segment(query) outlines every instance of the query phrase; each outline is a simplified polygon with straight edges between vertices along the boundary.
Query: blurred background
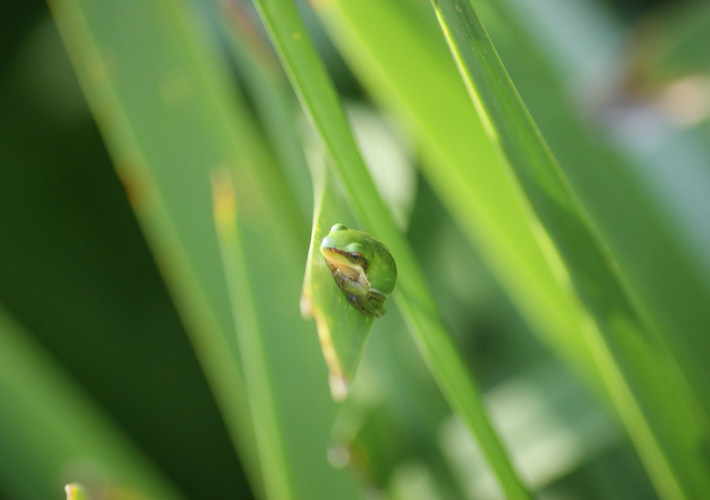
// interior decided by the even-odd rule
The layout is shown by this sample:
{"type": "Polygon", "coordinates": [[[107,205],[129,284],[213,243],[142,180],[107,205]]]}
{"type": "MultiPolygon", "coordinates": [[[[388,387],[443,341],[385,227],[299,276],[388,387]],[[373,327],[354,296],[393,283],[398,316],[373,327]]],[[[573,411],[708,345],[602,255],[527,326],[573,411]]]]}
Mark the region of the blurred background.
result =
{"type": "MultiPolygon", "coordinates": [[[[254,498],[214,398],[129,202],[133,188],[120,181],[75,76],[57,29],[45,2],[6,0],[0,3],[0,293],[1,326],[14,331],[38,353],[52,378],[61,376],[97,412],[186,498],[254,498]]],[[[460,347],[505,432],[517,437],[520,455],[567,457],[549,470],[538,471],[540,489],[550,498],[651,498],[657,497],[624,431],[596,397],[533,335],[435,196],[425,179],[418,175],[412,194],[411,221],[408,235],[460,347]],[[540,402],[523,424],[512,418],[521,399],[540,402]]],[[[602,0],[584,2],[590,16],[602,16],[617,30],[585,60],[574,66],[585,48],[563,43],[566,10],[553,0],[542,0],[518,7],[529,14],[542,35],[539,43],[554,46],[557,67],[568,84],[586,78],[587,114],[627,144],[627,154],[659,161],[646,163],[649,189],[665,199],[670,218],[693,221],[680,230],[692,242],[689,252],[702,255],[706,236],[693,230],[708,221],[702,191],[695,209],[677,196],[695,183],[692,175],[669,182],[657,164],[677,150],[692,149],[701,175],[709,176],[708,103],[690,79],[685,90],[671,86],[692,62],[668,65],[668,72],[649,72],[645,57],[649,30],[665,19],[684,19],[681,11],[693,2],[602,0]],[[676,94],[699,93],[697,105],[672,104],[676,94]],[[544,23],[563,27],[546,33],[544,23]]],[[[61,486],[84,466],[74,457],[57,468],[63,457],[48,458],[36,451],[52,443],[43,439],[45,422],[28,407],[11,418],[18,396],[7,383],[0,388],[0,498],[62,498],[61,486]]],[[[341,93],[351,103],[369,107],[369,100],[312,16],[307,19],[341,93]]],[[[442,441],[459,442],[465,433],[448,414],[430,380],[434,409],[431,419],[449,419],[439,432],[442,441]]],[[[372,418],[372,429],[362,434],[363,441],[392,438],[387,422],[398,422],[398,412],[384,408],[372,418]]],[[[354,473],[360,484],[375,484],[381,479],[354,473]]],[[[373,337],[368,354],[377,365],[377,340],[373,337]]],[[[416,485],[416,467],[407,473],[416,485]]],[[[452,467],[448,474],[468,474],[452,467]]],[[[294,250],[305,258],[307,247],[294,250]]],[[[418,357],[411,345],[406,356],[418,357]]],[[[698,17],[686,16],[689,26],[698,17]]],[[[420,367],[412,371],[426,378],[420,367]]]]}
{"type": "MultiPolygon", "coordinates": [[[[2,166],[0,234],[0,289],[3,313],[10,314],[97,406],[179,485],[187,498],[252,498],[216,405],[146,243],[85,101],[46,2],[2,1],[1,88],[0,162],[2,166]]],[[[9,445],[18,439],[17,429],[0,429],[1,498],[14,498],[7,486],[26,474],[25,481],[35,486],[25,498],[63,498],[59,476],[54,480],[54,496],[37,495],[48,491],[30,453],[25,454],[27,435],[14,448],[9,445]]]]}

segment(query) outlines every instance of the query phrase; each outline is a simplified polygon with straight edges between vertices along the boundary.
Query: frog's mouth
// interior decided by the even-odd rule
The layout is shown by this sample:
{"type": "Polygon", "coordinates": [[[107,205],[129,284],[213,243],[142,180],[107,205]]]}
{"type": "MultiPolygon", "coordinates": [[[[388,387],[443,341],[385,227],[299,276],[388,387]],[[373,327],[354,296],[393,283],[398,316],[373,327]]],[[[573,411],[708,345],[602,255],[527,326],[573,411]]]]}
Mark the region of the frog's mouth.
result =
{"type": "Polygon", "coordinates": [[[366,276],[364,267],[360,264],[354,264],[349,261],[346,256],[347,252],[341,251],[334,248],[321,248],[321,252],[324,256],[327,264],[332,273],[338,270],[349,279],[353,281],[360,281],[364,280],[366,276]]]}

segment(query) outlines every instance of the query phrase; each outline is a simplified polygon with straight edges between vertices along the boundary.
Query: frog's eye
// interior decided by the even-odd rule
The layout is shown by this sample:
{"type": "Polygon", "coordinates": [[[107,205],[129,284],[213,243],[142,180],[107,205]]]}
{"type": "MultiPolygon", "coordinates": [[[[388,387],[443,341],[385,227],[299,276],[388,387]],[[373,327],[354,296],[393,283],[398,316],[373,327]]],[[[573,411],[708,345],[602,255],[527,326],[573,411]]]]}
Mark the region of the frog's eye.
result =
{"type": "Polygon", "coordinates": [[[358,263],[362,261],[363,257],[361,253],[357,252],[352,252],[347,255],[349,261],[353,263],[358,263]]]}

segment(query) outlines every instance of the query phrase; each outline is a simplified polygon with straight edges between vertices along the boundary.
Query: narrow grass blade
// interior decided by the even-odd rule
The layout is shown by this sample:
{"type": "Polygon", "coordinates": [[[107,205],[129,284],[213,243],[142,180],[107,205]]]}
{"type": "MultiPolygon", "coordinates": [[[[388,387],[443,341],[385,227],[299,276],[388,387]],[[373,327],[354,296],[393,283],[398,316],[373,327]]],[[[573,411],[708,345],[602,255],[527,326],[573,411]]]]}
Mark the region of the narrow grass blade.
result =
{"type": "Polygon", "coordinates": [[[507,496],[511,498],[528,498],[528,493],[515,472],[505,451],[487,417],[481,397],[443,325],[410,249],[378,194],[368,174],[347,123],[342,107],[293,3],[281,0],[258,0],[256,3],[303,107],[319,133],[348,194],[354,212],[368,231],[386,242],[396,261],[401,276],[395,295],[398,304],[410,323],[412,332],[429,367],[450,403],[468,424],[478,439],[507,496]]]}
{"type": "Polygon", "coordinates": [[[335,282],[319,250],[321,242],[333,224],[342,223],[349,227],[355,227],[351,221],[352,217],[344,203],[338,186],[329,169],[320,164],[311,168],[316,199],[311,242],[306,267],[301,305],[302,316],[315,318],[320,343],[329,371],[329,382],[332,396],[338,401],[346,398],[351,383],[363,354],[366,343],[373,325],[374,319],[359,312],[349,304],[335,282]]]}
{"type": "Polygon", "coordinates": [[[536,213],[560,254],[578,293],[590,312],[592,323],[586,335],[621,414],[659,492],[667,498],[699,498],[710,486],[710,479],[700,453],[702,434],[688,411],[687,403],[678,397],[674,385],[647,325],[640,319],[626,296],[604,247],[568,186],[555,161],[517,93],[471,5],[443,0],[433,2],[442,27],[476,108],[492,139],[502,150],[536,213]]]}
{"type": "Polygon", "coordinates": [[[214,217],[227,280],[232,300],[234,320],[240,348],[241,362],[247,382],[246,386],[254,424],[254,430],[267,498],[275,498],[287,500],[294,498],[284,451],[282,434],[278,422],[271,381],[268,372],[268,365],[261,339],[263,333],[258,321],[250,287],[250,278],[239,235],[236,199],[228,172],[218,171],[213,174],[214,217]]]}
{"type": "Polygon", "coordinates": [[[0,439],[2,446],[0,474],[4,492],[15,498],[57,498],[66,481],[77,481],[94,486],[97,497],[122,492],[158,499],[176,499],[182,496],[175,488],[111,421],[80,389],[78,385],[41,349],[4,309],[0,308],[0,428],[0,439]]]}
{"type": "Polygon", "coordinates": [[[273,51],[260,31],[259,21],[254,12],[248,9],[241,1],[223,0],[216,13],[228,42],[227,48],[237,70],[239,79],[243,84],[245,93],[253,103],[257,115],[272,146],[290,186],[290,190],[298,201],[302,216],[304,235],[306,230],[306,222],[312,215],[313,198],[306,160],[301,142],[302,138],[298,125],[303,117],[291,88],[273,51]]]}

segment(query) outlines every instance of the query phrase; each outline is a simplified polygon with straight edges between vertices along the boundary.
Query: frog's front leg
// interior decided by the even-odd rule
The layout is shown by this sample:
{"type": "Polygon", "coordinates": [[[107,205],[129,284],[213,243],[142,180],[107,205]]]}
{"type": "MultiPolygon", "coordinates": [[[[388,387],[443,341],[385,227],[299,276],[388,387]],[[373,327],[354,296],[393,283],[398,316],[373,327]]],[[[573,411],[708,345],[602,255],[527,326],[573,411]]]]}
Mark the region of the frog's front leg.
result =
{"type": "Polygon", "coordinates": [[[335,268],[333,275],[338,286],[344,293],[349,303],[362,313],[377,317],[382,316],[385,312],[383,306],[386,296],[376,291],[371,290],[368,281],[352,280],[339,270],[335,268]]]}
{"type": "Polygon", "coordinates": [[[369,285],[366,281],[354,280],[350,278],[339,269],[335,268],[331,269],[336,283],[341,290],[348,295],[363,296],[367,295],[369,289],[369,285]]]}

